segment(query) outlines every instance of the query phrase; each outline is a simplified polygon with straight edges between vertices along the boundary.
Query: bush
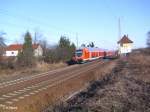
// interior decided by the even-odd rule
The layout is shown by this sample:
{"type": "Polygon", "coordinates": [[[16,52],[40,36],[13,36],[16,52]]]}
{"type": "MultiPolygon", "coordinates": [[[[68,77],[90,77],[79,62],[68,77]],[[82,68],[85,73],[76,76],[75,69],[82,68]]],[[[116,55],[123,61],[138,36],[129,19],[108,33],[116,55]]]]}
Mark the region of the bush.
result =
{"type": "Polygon", "coordinates": [[[16,63],[16,61],[15,57],[11,57],[7,58],[1,58],[0,61],[0,69],[14,69],[16,66],[15,61],[16,63]]]}

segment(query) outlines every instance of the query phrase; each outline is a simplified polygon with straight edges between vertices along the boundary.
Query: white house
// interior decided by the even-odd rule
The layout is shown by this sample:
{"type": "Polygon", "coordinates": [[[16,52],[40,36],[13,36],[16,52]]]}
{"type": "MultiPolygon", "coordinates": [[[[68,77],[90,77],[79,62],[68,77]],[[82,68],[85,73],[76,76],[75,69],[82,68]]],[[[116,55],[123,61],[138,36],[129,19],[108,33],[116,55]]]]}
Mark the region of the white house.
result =
{"type": "Polygon", "coordinates": [[[133,41],[128,38],[128,35],[124,35],[118,42],[119,47],[118,49],[120,56],[121,54],[125,54],[125,55],[131,52],[132,50],[133,45],[133,41]]]}
{"type": "MultiPolygon", "coordinates": [[[[11,44],[13,45],[9,45],[6,49],[5,56],[18,56],[18,53],[22,51],[23,47],[23,45],[21,44],[11,44]]],[[[41,46],[39,45],[41,44],[33,44],[32,47],[34,51],[34,56],[38,57],[43,55],[43,50],[41,46]]]]}

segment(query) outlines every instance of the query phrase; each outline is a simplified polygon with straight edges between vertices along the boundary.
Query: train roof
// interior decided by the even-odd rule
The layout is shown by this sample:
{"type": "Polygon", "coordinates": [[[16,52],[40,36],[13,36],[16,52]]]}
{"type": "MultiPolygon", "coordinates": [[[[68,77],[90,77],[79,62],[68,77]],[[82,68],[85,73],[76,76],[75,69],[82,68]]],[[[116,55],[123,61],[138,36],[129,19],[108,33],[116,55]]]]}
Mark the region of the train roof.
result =
{"type": "Polygon", "coordinates": [[[106,51],[108,50],[100,48],[94,47],[96,48],[88,47],[82,47],[76,50],[88,49],[90,51],[106,51]]]}

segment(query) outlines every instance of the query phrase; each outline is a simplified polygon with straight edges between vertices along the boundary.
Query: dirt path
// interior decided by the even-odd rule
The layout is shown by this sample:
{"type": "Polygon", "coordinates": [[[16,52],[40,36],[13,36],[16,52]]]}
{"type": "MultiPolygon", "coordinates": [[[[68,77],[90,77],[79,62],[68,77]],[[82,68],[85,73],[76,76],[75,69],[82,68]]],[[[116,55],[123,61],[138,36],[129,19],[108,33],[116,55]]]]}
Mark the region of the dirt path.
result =
{"type": "MultiPolygon", "coordinates": [[[[120,60],[117,65],[110,74],[107,74],[103,79],[92,82],[90,86],[85,90],[81,92],[77,95],[75,96],[66,103],[64,103],[60,105],[54,107],[53,111],[58,110],[56,111],[60,110],[60,112],[75,112],[79,111],[86,112],[150,112],[150,68],[150,58],[149,56],[141,55],[131,55],[128,59],[124,60],[120,60]]],[[[52,112],[52,110],[50,110],[46,112],[52,112]]]]}

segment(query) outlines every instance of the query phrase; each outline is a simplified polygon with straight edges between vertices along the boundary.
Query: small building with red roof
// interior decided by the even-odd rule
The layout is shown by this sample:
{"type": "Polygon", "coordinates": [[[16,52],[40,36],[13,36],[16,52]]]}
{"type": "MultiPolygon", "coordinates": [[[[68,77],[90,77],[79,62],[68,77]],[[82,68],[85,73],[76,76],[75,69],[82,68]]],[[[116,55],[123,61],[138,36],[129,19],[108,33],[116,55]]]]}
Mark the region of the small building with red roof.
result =
{"type": "Polygon", "coordinates": [[[118,42],[119,48],[119,54],[126,54],[131,52],[132,50],[133,45],[133,41],[129,39],[128,35],[124,35],[118,42]]]}
{"type": "MultiPolygon", "coordinates": [[[[9,45],[6,49],[5,56],[18,56],[18,53],[22,51],[23,47],[23,45],[21,44],[13,44],[9,45]]],[[[32,47],[34,51],[34,56],[38,57],[43,55],[43,50],[40,44],[32,44],[32,47]]]]}

